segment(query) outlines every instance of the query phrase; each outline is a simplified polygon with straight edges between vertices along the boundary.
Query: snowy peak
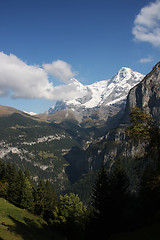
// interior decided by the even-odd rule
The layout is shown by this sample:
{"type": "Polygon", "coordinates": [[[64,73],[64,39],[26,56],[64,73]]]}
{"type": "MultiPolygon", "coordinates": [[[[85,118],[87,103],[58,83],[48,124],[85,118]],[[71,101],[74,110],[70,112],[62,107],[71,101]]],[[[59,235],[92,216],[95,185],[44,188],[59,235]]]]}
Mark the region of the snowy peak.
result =
{"type": "Polygon", "coordinates": [[[122,79],[123,79],[127,77],[127,76],[131,76],[132,72],[133,72],[132,69],[126,67],[122,67],[117,74],[121,80],[122,79]]]}
{"type": "MultiPolygon", "coordinates": [[[[84,85],[80,83],[77,79],[73,78],[70,81],[72,85],[73,83],[81,94],[81,96],[70,100],[60,101],[57,102],[55,107],[50,108],[48,112],[50,114],[54,113],[61,110],[68,109],[72,110],[74,112],[78,113],[84,118],[91,117],[92,113],[96,111],[101,111],[102,107],[104,109],[109,107],[111,110],[111,107],[119,106],[125,103],[128,92],[132,88],[140,82],[145,76],[140,73],[136,72],[131,69],[126,67],[122,67],[114,77],[110,79],[96,82],[90,85],[84,85]]],[[[108,114],[107,112],[106,110],[106,114],[108,114]]]]}
{"type": "Polygon", "coordinates": [[[125,100],[130,89],[139,83],[144,77],[144,75],[140,73],[136,72],[129,68],[125,67],[122,67],[118,72],[109,82],[108,87],[108,95],[106,96],[106,100],[108,101],[105,101],[106,105],[110,105],[123,100],[124,98],[125,100]]]}
{"type": "Polygon", "coordinates": [[[113,78],[113,82],[116,83],[123,81],[125,78],[125,80],[131,77],[131,74],[132,70],[130,68],[122,67],[119,71],[113,78]]]}
{"type": "Polygon", "coordinates": [[[129,82],[127,81],[131,80],[131,84],[135,81],[136,81],[140,78],[145,76],[140,73],[136,72],[131,69],[126,67],[122,67],[118,72],[111,80],[112,82],[117,83],[123,84],[121,83],[125,82],[129,82]]]}

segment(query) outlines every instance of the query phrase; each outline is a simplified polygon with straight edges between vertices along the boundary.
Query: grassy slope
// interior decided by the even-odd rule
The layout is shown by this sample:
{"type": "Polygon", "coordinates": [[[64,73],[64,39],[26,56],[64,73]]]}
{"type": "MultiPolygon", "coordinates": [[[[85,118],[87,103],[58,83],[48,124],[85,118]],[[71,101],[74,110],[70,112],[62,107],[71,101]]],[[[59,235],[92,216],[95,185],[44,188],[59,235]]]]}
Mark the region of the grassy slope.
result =
{"type": "Polygon", "coordinates": [[[47,225],[45,221],[39,217],[36,216],[32,214],[25,210],[16,207],[5,200],[1,198],[0,199],[0,240],[30,240],[32,239],[37,240],[41,240],[45,239],[49,240],[53,239],[58,240],[64,240],[64,239],[50,231],[47,227],[47,225]]]}

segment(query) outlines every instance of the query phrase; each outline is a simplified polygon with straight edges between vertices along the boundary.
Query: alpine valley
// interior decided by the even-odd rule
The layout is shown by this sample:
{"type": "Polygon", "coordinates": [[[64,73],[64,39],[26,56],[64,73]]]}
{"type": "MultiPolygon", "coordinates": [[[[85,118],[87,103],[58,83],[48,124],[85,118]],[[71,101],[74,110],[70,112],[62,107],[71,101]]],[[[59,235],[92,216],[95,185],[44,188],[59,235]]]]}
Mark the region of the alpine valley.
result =
{"type": "MultiPolygon", "coordinates": [[[[96,172],[100,167],[103,161],[108,171],[110,171],[118,158],[122,158],[122,164],[130,179],[130,189],[135,192],[146,164],[144,161],[145,150],[145,146],[142,144],[135,145],[129,141],[126,136],[125,131],[129,123],[129,118],[130,108],[136,105],[151,114],[156,120],[159,119],[160,105],[160,63],[157,63],[151,72],[145,76],[126,67],[121,68],[117,74],[111,79],[97,82],[91,85],[84,85],[75,79],[71,80],[76,86],[82,94],[82,98],[76,98],[71,100],[59,101],[44,114],[40,114],[32,116],[16,109],[4,106],[0,106],[0,159],[5,162],[12,162],[24,170],[25,168],[29,169],[33,180],[36,182],[40,179],[48,180],[55,184],[56,188],[59,193],[66,192],[73,192],[78,193],[81,199],[86,203],[95,178],[96,172]],[[134,170],[139,168],[139,172],[134,170]]],[[[147,161],[151,162],[152,158],[148,156],[147,161]]]]}

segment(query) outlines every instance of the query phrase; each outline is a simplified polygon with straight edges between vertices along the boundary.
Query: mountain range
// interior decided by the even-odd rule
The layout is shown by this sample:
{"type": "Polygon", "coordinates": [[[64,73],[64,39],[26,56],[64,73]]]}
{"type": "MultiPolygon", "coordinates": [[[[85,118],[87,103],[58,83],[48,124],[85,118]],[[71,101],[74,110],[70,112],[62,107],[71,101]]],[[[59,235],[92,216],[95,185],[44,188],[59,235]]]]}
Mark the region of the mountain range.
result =
{"type": "Polygon", "coordinates": [[[58,112],[63,111],[64,115],[64,118],[67,118],[71,113],[79,123],[87,119],[91,119],[107,121],[108,118],[116,115],[124,108],[126,100],[127,95],[130,89],[140,82],[144,78],[143,74],[136,72],[129,68],[123,66],[118,72],[115,76],[110,79],[96,82],[90,85],[84,85],[74,78],[71,80],[76,87],[81,93],[82,97],[80,98],[75,98],[70,100],[58,101],[57,100],[56,105],[50,108],[47,113],[49,114],[54,114],[58,112]]]}
{"type": "Polygon", "coordinates": [[[151,114],[157,120],[159,120],[160,114],[160,63],[157,63],[150,73],[145,76],[128,68],[122,68],[112,79],[98,82],[91,85],[84,86],[75,79],[72,79],[82,91],[82,98],[57,102],[56,106],[51,108],[47,114],[32,116],[18,110],[0,105],[0,159],[5,162],[12,162],[22,169],[27,168],[30,170],[32,177],[35,182],[39,179],[48,179],[54,183],[59,192],[66,191],[71,191],[79,194],[84,200],[88,198],[84,193],[88,194],[95,178],[95,173],[103,161],[109,172],[119,157],[123,158],[122,165],[130,179],[132,189],[135,189],[147,163],[152,161],[152,157],[148,157],[147,161],[144,159],[145,153],[143,144],[136,146],[127,140],[125,133],[126,125],[128,127],[130,108],[136,105],[141,109],[151,114]],[[113,123],[117,122],[116,128],[108,127],[108,118],[113,123]],[[84,124],[85,120],[94,124],[88,125],[84,124]],[[134,170],[138,168],[138,173],[134,170]],[[98,126],[95,121],[99,122],[98,126]],[[72,121],[79,117],[76,121],[72,121]]]}

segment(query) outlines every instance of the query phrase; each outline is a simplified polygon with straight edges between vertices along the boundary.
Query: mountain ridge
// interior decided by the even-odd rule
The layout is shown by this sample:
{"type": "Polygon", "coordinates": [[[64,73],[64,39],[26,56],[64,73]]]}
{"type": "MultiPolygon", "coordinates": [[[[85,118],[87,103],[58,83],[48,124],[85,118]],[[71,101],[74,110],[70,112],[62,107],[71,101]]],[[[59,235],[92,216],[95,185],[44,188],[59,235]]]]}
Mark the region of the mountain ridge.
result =
{"type": "Polygon", "coordinates": [[[115,76],[110,79],[106,80],[98,81],[90,85],[84,85],[80,83],[77,79],[72,79],[73,83],[77,86],[77,88],[82,94],[82,98],[76,98],[69,100],[57,101],[55,106],[51,107],[47,112],[49,115],[58,112],[62,110],[70,110],[75,117],[80,122],[87,118],[102,120],[106,121],[110,117],[116,115],[121,110],[122,106],[124,107],[127,95],[130,89],[137,84],[144,78],[143,74],[136,72],[131,69],[126,67],[122,67],[115,76]]]}

